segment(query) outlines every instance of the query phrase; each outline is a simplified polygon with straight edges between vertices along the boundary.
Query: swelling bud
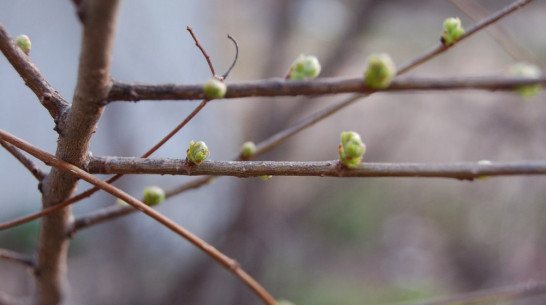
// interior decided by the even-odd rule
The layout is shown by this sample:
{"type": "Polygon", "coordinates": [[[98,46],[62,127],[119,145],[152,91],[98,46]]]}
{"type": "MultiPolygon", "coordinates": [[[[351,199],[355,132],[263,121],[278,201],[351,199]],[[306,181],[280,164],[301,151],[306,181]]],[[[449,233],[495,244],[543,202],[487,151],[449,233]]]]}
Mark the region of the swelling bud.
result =
{"type": "MultiPolygon", "coordinates": [[[[505,70],[505,74],[511,76],[533,79],[540,78],[542,74],[541,70],[536,66],[531,64],[525,63],[517,63],[510,66],[505,70]]],[[[535,85],[530,85],[520,86],[515,89],[516,93],[525,98],[532,97],[536,95],[540,92],[542,88],[540,84],[535,85]]]]}
{"type": "Polygon", "coordinates": [[[321,66],[316,56],[310,56],[312,55],[307,56],[302,53],[293,63],[289,71],[287,78],[291,80],[299,80],[314,79],[319,75],[321,70],[321,66]]]}
{"type": "Polygon", "coordinates": [[[356,167],[361,161],[366,149],[365,145],[362,141],[359,134],[353,131],[346,132],[341,132],[341,143],[338,147],[338,151],[340,162],[346,166],[350,168],[356,167]]]}
{"type": "Polygon", "coordinates": [[[216,99],[223,98],[225,95],[227,90],[227,86],[221,81],[215,78],[212,78],[207,81],[204,86],[204,90],[205,96],[209,99],[216,99]]]}
{"type": "Polygon", "coordinates": [[[143,194],[142,200],[145,204],[149,206],[153,206],[157,205],[165,200],[166,196],[165,197],[165,192],[160,187],[156,186],[149,186],[144,189],[143,194]]]}
{"type": "Polygon", "coordinates": [[[31,49],[31,42],[28,36],[26,35],[21,35],[17,37],[15,41],[16,43],[23,52],[28,55],[31,49]]]}
{"type": "Polygon", "coordinates": [[[387,88],[390,84],[392,80],[397,74],[396,67],[393,61],[389,55],[381,53],[383,54],[372,54],[367,57],[367,67],[364,74],[364,80],[365,84],[371,88],[376,89],[383,89],[387,88]]]}
{"type": "Polygon", "coordinates": [[[444,21],[442,34],[441,41],[445,46],[449,46],[453,44],[465,31],[461,24],[461,20],[457,17],[451,17],[453,18],[448,18],[444,21]]]}
{"type": "Polygon", "coordinates": [[[210,153],[206,144],[202,141],[194,142],[194,140],[190,141],[190,146],[187,150],[187,160],[191,163],[198,165],[199,165],[209,157],[210,153]]]}
{"type": "Polygon", "coordinates": [[[248,142],[244,142],[241,148],[241,156],[243,159],[247,159],[254,155],[256,152],[256,147],[255,143],[251,141],[246,141],[248,142]]]}

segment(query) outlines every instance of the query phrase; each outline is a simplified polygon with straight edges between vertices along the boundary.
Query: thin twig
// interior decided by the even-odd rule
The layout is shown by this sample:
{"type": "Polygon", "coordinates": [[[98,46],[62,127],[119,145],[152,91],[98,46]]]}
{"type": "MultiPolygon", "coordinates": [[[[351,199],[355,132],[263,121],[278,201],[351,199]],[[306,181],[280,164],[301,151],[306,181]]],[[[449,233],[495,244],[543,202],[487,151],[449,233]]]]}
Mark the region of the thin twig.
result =
{"type": "Polygon", "coordinates": [[[26,304],[26,302],[22,299],[16,298],[1,290],[0,291],[0,305],[19,305],[26,304]]]}
{"type": "MultiPolygon", "coordinates": [[[[499,23],[494,24],[486,30],[493,38],[514,60],[519,61],[532,62],[541,66],[542,69],[545,69],[545,65],[534,54],[530,53],[527,49],[516,43],[516,38],[499,23]]],[[[447,0],[475,21],[483,18],[488,15],[486,9],[474,0],[466,1],[447,0]]]]}
{"type": "Polygon", "coordinates": [[[240,267],[238,263],[204,241],[192,233],[132,196],[117,188],[99,179],[79,168],[73,165],[55,157],[25,141],[18,138],[3,130],[0,130],[0,138],[23,150],[44,162],[48,165],[52,166],[86,181],[94,185],[118,198],[123,200],[135,208],[136,208],[187,240],[200,249],[235,275],[259,296],[266,304],[275,305],[276,303],[275,299],[257,282],[240,267]]]}
{"type": "Polygon", "coordinates": [[[59,119],[60,115],[66,111],[69,107],[69,103],[65,101],[63,97],[53,88],[26,54],[17,47],[10,36],[0,22],[0,49],[10,63],[24,80],[26,85],[30,88],[39,99],[41,103],[55,120],[59,119]]]}
{"type": "MultiPolygon", "coordinates": [[[[347,93],[370,93],[378,91],[365,85],[362,78],[337,78],[321,78],[309,81],[288,81],[278,78],[228,84],[228,89],[224,98],[226,99],[250,97],[268,97],[308,95],[312,96],[347,93]]],[[[410,91],[420,90],[424,91],[435,90],[487,90],[491,91],[502,90],[512,90],[520,86],[536,84],[546,85],[546,77],[531,79],[526,79],[519,77],[511,77],[499,75],[488,75],[479,77],[419,78],[415,77],[399,79],[395,79],[388,88],[381,90],[387,92],[410,91]]],[[[165,84],[161,85],[145,84],[132,84],[116,82],[113,86],[109,97],[111,101],[125,101],[148,100],[156,101],[167,100],[189,100],[202,99],[206,97],[203,88],[203,84],[187,85],[165,84]]]]}
{"type": "Polygon", "coordinates": [[[480,177],[489,176],[524,175],[546,175],[546,161],[495,162],[490,164],[483,164],[476,162],[434,163],[436,164],[418,163],[361,163],[357,167],[349,169],[341,166],[338,160],[307,162],[279,161],[205,161],[198,166],[188,164],[187,160],[163,158],[157,159],[148,159],[128,157],[93,157],[88,164],[88,172],[95,174],[111,174],[115,173],[128,174],[192,175],[208,175],[219,176],[252,177],[267,175],[280,176],[308,176],[331,177],[440,177],[470,180],[480,177]]]}
{"type": "Polygon", "coordinates": [[[2,146],[9,152],[21,163],[27,168],[38,181],[42,181],[46,174],[41,168],[14,146],[4,141],[0,141],[0,145],[2,146]]]}
{"type": "Polygon", "coordinates": [[[466,29],[465,33],[458,38],[452,45],[448,46],[445,45],[440,42],[439,44],[422,55],[414,59],[398,68],[398,75],[402,74],[408,71],[418,65],[424,62],[454,46],[459,42],[469,37],[482,29],[504,17],[522,7],[528,4],[534,0],[520,0],[514,2],[491,15],[485,19],[481,21],[466,29]]]}
{"type": "Polygon", "coordinates": [[[187,28],[187,30],[190,34],[194,40],[196,45],[201,51],[205,58],[208,64],[211,71],[213,77],[216,76],[215,70],[210,58],[210,57],[206,51],[202,46],[197,38],[194,33],[192,27],[188,25],[187,28]]]}
{"type": "Polygon", "coordinates": [[[508,286],[482,290],[460,294],[449,297],[428,301],[405,303],[401,303],[389,304],[392,305],[466,305],[490,302],[496,302],[531,296],[546,293],[546,281],[529,281],[529,282],[508,286]]]}
{"type": "Polygon", "coordinates": [[[36,266],[36,262],[34,257],[33,256],[24,254],[9,250],[5,249],[0,249],[0,258],[21,264],[23,265],[34,269],[36,266]]]}
{"type": "Polygon", "coordinates": [[[232,63],[228,69],[222,76],[222,80],[227,78],[229,74],[234,67],[237,62],[239,54],[239,47],[237,42],[234,37],[233,37],[229,34],[227,34],[228,39],[229,39],[234,43],[235,47],[235,51],[236,51],[234,59],[232,63]]]}

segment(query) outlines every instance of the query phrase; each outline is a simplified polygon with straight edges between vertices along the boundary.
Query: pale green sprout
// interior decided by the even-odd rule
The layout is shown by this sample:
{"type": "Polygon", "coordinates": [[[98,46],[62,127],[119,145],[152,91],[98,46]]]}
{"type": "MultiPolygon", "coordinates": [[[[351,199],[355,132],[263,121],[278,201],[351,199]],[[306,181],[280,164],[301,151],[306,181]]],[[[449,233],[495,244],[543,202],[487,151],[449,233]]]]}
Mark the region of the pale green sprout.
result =
{"type": "Polygon", "coordinates": [[[157,205],[165,200],[166,196],[164,190],[157,186],[149,186],[144,189],[143,193],[142,200],[145,204],[149,206],[153,206],[157,205]]]}
{"type": "Polygon", "coordinates": [[[465,31],[461,24],[461,20],[457,17],[450,17],[452,18],[447,18],[444,22],[442,36],[441,40],[444,45],[449,46],[453,44],[460,36],[464,34],[465,31]]]}
{"type": "Polygon", "coordinates": [[[359,134],[353,131],[346,132],[341,132],[341,143],[338,147],[338,151],[340,160],[344,165],[350,168],[354,168],[360,163],[365,152],[366,148],[365,144],[363,143],[359,134]]]}
{"type": "Polygon", "coordinates": [[[241,156],[243,159],[247,159],[254,155],[256,152],[256,147],[255,143],[251,141],[246,141],[248,142],[244,142],[241,148],[241,156]]]}
{"type": "Polygon", "coordinates": [[[314,79],[320,74],[321,68],[320,62],[318,61],[317,57],[310,55],[307,56],[301,53],[298,58],[294,61],[289,71],[288,76],[289,80],[299,80],[314,79]]]}
{"type": "MultiPolygon", "coordinates": [[[[532,64],[526,63],[520,62],[522,63],[517,63],[510,66],[505,70],[505,74],[510,76],[514,76],[524,78],[533,79],[540,78],[542,75],[541,69],[532,64]]],[[[524,98],[529,98],[534,96],[541,92],[542,87],[539,83],[535,85],[530,85],[518,86],[514,91],[524,98]]]]}
{"type": "Polygon", "coordinates": [[[208,99],[216,99],[223,98],[225,95],[227,91],[227,86],[221,81],[215,78],[211,78],[206,82],[204,86],[204,90],[205,94],[208,99]]]}
{"type": "Polygon", "coordinates": [[[15,41],[16,43],[23,52],[28,55],[31,49],[31,43],[30,38],[26,35],[21,35],[17,37],[15,41]]]}
{"type": "Polygon", "coordinates": [[[387,54],[383,53],[377,54],[372,54],[367,57],[367,67],[364,74],[364,80],[365,84],[371,88],[376,89],[383,89],[387,88],[390,84],[392,80],[396,75],[397,71],[396,67],[391,57],[387,54]]]}
{"type": "Polygon", "coordinates": [[[260,179],[264,181],[266,181],[272,178],[274,176],[270,175],[263,175],[259,176],[260,179]]]}
{"type": "Polygon", "coordinates": [[[292,302],[287,300],[281,299],[280,299],[276,301],[276,304],[279,305],[296,305],[292,302]]]}
{"type": "Polygon", "coordinates": [[[206,144],[202,141],[194,142],[194,140],[190,141],[190,146],[187,150],[187,160],[191,163],[198,165],[199,165],[209,157],[210,153],[206,144]]]}

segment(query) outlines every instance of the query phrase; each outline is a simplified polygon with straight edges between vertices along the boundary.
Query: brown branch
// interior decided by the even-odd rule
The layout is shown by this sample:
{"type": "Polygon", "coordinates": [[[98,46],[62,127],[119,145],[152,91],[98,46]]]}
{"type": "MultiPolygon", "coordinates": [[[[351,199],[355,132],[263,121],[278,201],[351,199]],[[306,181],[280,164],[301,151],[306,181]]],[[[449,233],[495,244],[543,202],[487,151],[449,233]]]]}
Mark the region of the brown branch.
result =
{"type": "Polygon", "coordinates": [[[60,115],[66,111],[69,105],[64,99],[47,81],[38,69],[32,62],[29,56],[22,51],[16,45],[1,23],[0,24],[0,50],[23,79],[25,83],[34,93],[39,99],[41,103],[55,120],[59,119],[60,115]]]}
{"type": "MultiPolygon", "coordinates": [[[[62,160],[79,166],[83,164],[87,157],[90,140],[96,129],[97,123],[102,113],[111,83],[110,74],[111,59],[119,2],[115,0],[95,0],[82,2],[85,17],[83,31],[77,83],[72,104],[70,108],[57,124],[59,136],[56,154],[56,160],[62,160]]],[[[72,217],[70,208],[65,208],[43,218],[41,226],[37,252],[37,272],[35,276],[35,290],[33,296],[32,304],[48,305],[62,303],[67,287],[67,257],[69,241],[65,233],[72,217]]],[[[78,178],[54,167],[42,183],[42,203],[44,208],[51,207],[68,199],[74,193],[78,178]]]]}
{"type": "Polygon", "coordinates": [[[197,38],[194,33],[192,27],[188,25],[187,28],[187,30],[190,34],[194,40],[196,45],[201,51],[207,62],[211,71],[213,77],[216,76],[215,70],[210,58],[210,57],[197,38]]]}
{"type": "Polygon", "coordinates": [[[445,45],[440,42],[437,46],[431,49],[422,55],[414,59],[402,66],[398,70],[398,74],[402,74],[408,71],[418,65],[430,59],[452,47],[461,41],[467,38],[504,17],[513,12],[528,4],[534,0],[520,0],[514,2],[511,4],[494,13],[485,19],[466,29],[465,33],[458,38],[452,45],[448,46],[445,45]]]}
{"type": "Polygon", "coordinates": [[[468,293],[460,294],[449,297],[437,299],[436,300],[407,303],[402,303],[390,304],[393,305],[466,305],[490,302],[496,302],[531,296],[546,293],[546,281],[530,281],[528,282],[515,285],[495,288],[476,291],[468,293]]]}
{"type": "MultiPolygon", "coordinates": [[[[227,92],[224,98],[262,97],[335,94],[346,93],[370,93],[378,91],[370,88],[365,85],[362,78],[321,78],[310,81],[286,81],[280,78],[228,84],[227,92]]],[[[520,85],[539,84],[546,85],[546,77],[535,79],[524,79],[516,77],[493,75],[492,76],[470,77],[454,77],[441,79],[437,78],[415,78],[395,79],[388,88],[380,91],[440,90],[466,90],[470,89],[485,90],[512,90],[520,85]]],[[[188,85],[166,84],[161,85],[145,84],[132,84],[115,82],[108,98],[112,101],[161,100],[193,100],[206,98],[202,84],[188,85]]]]}
{"type": "MultiPolygon", "coordinates": [[[[235,275],[259,296],[266,304],[275,305],[276,303],[275,299],[257,282],[240,267],[236,261],[230,258],[195,235],[137,199],[133,197],[121,190],[101,180],[86,172],[78,167],[66,162],[51,155],[44,151],[37,148],[31,144],[20,139],[0,129],[0,138],[25,151],[49,165],[86,181],[94,185],[120,199],[149,216],[177,234],[184,238],[207,254],[235,275]]],[[[38,269],[40,273],[42,269],[38,269]]]]}
{"type": "Polygon", "coordinates": [[[14,146],[4,141],[0,141],[0,145],[2,146],[9,152],[21,163],[29,170],[38,181],[42,181],[46,175],[46,174],[41,168],[14,146]]]}
{"type": "Polygon", "coordinates": [[[89,172],[95,174],[149,174],[172,175],[204,175],[219,176],[252,177],[265,175],[282,176],[308,176],[331,177],[436,177],[453,178],[467,180],[485,176],[530,175],[546,175],[546,161],[499,162],[488,164],[480,164],[476,162],[464,162],[431,164],[423,163],[361,163],[358,167],[351,169],[340,166],[339,160],[308,162],[271,161],[205,161],[198,166],[189,164],[185,159],[171,159],[167,158],[149,159],[126,157],[92,157],[86,167],[89,172]]]}
{"type": "Polygon", "coordinates": [[[5,249],[0,249],[0,258],[14,262],[21,264],[25,266],[30,267],[34,269],[36,267],[36,263],[34,257],[28,255],[5,249]]]}

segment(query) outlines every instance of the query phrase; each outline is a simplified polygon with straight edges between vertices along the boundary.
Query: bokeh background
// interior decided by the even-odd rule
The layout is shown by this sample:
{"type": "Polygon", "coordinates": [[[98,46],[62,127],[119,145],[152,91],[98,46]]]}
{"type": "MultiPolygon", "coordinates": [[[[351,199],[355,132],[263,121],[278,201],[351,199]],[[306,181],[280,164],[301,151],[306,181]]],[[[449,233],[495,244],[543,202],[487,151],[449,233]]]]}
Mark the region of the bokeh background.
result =
{"type": "MultiPolygon", "coordinates": [[[[268,181],[220,177],[211,185],[179,195],[160,205],[157,209],[234,258],[276,296],[302,305],[343,304],[375,304],[409,301],[546,278],[546,177],[496,177],[474,182],[440,179],[406,178],[364,178],[354,179],[274,177],[268,181]]],[[[190,24],[211,56],[217,71],[225,71],[235,52],[225,33],[235,35],[240,45],[240,59],[227,82],[284,76],[293,59],[301,53],[317,55],[323,66],[322,76],[361,76],[368,53],[388,52],[399,65],[436,45],[444,18],[459,15],[467,28],[474,21],[448,1],[305,0],[150,1],[134,0],[122,2],[111,75],[117,80],[156,83],[200,83],[211,77],[206,63],[185,28],[190,24]]],[[[366,162],[403,162],[504,161],[546,158],[546,94],[526,100],[507,92],[457,91],[374,94],[308,129],[261,158],[265,160],[335,160],[340,131],[357,130],[368,146],[366,162]]],[[[135,214],[78,232],[71,244],[68,268],[71,291],[66,304],[257,304],[261,303],[246,287],[216,263],[165,228],[142,215],[135,214]]],[[[213,101],[154,157],[183,157],[190,139],[207,141],[213,160],[227,160],[236,155],[242,142],[249,140],[257,142],[344,97],[330,96],[318,98],[265,98],[213,101]]],[[[54,87],[70,101],[76,81],[81,29],[71,1],[0,1],[0,20],[13,37],[23,33],[32,37],[31,58],[54,87]]],[[[520,50],[514,59],[485,30],[411,72],[410,75],[439,77],[496,74],[519,59],[545,67],[546,41],[540,31],[546,27],[546,2],[536,1],[501,21],[501,42],[520,50]]],[[[144,101],[136,103],[114,103],[108,106],[90,146],[94,155],[136,156],[142,154],[182,120],[198,103],[194,101],[155,102],[144,101]]],[[[52,153],[56,143],[53,121],[3,56],[0,61],[0,127],[52,153]]],[[[5,151],[0,150],[1,221],[39,210],[40,198],[35,179],[5,151]]],[[[0,232],[0,247],[33,254],[40,222],[36,221],[20,227],[0,232]]],[[[0,288],[16,295],[29,294],[33,285],[25,268],[0,260],[0,288]]],[[[153,184],[169,189],[193,179],[189,177],[127,176],[115,185],[138,197],[145,186],[153,184]]],[[[105,194],[98,194],[73,206],[75,216],[114,204],[115,199],[105,194]]],[[[505,0],[464,0],[490,13],[512,2],[505,0]]],[[[501,304],[542,304],[546,297],[536,296],[501,304]]],[[[80,182],[79,191],[89,187],[80,182]]]]}

